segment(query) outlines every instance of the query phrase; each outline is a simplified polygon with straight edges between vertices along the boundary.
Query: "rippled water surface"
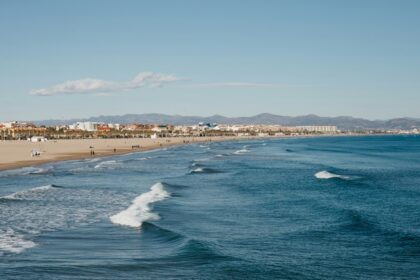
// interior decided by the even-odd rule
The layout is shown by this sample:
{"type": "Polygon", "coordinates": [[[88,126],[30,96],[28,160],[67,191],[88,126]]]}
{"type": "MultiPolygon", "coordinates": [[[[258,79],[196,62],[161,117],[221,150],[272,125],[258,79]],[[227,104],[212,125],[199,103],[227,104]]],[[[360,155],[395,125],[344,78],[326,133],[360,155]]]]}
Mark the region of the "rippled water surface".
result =
{"type": "Polygon", "coordinates": [[[420,279],[420,136],[373,136],[369,137],[331,137],[207,143],[99,159],[66,162],[0,172],[0,279],[315,279],[420,279]]]}

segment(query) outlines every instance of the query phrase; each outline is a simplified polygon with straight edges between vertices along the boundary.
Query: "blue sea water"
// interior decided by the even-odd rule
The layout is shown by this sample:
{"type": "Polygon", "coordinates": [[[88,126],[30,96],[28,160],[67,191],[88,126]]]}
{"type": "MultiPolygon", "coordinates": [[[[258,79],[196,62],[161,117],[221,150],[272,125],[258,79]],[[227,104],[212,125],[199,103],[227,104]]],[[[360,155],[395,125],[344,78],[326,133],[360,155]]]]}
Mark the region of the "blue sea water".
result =
{"type": "Polygon", "coordinates": [[[0,172],[0,279],[420,279],[420,136],[371,136],[367,137],[328,137],[228,142],[197,144],[106,158],[64,162],[29,168],[0,172]]]}

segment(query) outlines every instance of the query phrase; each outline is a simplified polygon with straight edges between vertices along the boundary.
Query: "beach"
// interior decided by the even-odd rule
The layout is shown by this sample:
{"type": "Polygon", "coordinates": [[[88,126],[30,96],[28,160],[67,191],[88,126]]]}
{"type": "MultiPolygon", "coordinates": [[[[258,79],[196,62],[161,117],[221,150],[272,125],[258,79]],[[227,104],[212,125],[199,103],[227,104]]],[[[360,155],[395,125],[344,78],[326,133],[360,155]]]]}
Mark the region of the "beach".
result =
{"type": "Polygon", "coordinates": [[[223,141],[239,139],[246,139],[250,137],[229,137],[182,137],[160,138],[155,139],[147,138],[102,139],[53,140],[42,142],[16,141],[6,141],[0,142],[0,170],[4,170],[16,168],[32,166],[57,161],[82,159],[122,154],[133,152],[145,151],[159,148],[192,143],[200,143],[214,141],[223,141]],[[40,156],[32,156],[32,151],[40,152],[40,156]]]}
{"type": "MultiPolygon", "coordinates": [[[[47,279],[68,280],[76,278],[105,280],[122,279],[356,279],[420,279],[419,253],[420,177],[420,142],[418,136],[395,135],[391,136],[324,137],[295,137],[217,141],[130,153],[122,155],[90,158],[89,145],[95,146],[97,154],[113,153],[113,144],[119,143],[121,148],[138,144],[141,139],[119,140],[87,140],[44,143],[47,151],[52,151],[48,145],[62,147],[81,144],[86,160],[71,160],[0,172],[0,279],[47,279]]],[[[22,142],[20,149],[31,148],[32,143],[22,142]]],[[[152,139],[143,139],[156,146],[152,139]]],[[[171,141],[183,144],[183,139],[171,141]]]]}

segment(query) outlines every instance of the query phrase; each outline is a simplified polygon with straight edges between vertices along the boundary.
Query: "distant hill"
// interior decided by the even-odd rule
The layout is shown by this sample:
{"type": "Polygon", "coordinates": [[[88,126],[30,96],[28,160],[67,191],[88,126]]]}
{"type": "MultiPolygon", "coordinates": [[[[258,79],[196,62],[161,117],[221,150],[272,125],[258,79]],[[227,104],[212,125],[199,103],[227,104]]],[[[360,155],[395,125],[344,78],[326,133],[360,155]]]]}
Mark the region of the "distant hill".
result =
{"type": "Polygon", "coordinates": [[[405,129],[420,128],[420,119],[408,118],[399,118],[387,120],[370,120],[345,116],[333,117],[323,117],[311,114],[311,115],[298,116],[294,117],[277,115],[266,113],[248,117],[227,117],[219,115],[215,115],[206,117],[194,116],[168,115],[153,113],[154,114],[131,114],[111,116],[100,116],[83,119],[57,120],[46,120],[34,122],[40,125],[46,125],[69,124],[79,121],[87,121],[113,123],[134,123],[157,124],[164,124],[187,125],[196,124],[200,122],[231,124],[276,124],[288,126],[311,125],[335,125],[342,130],[355,130],[378,129],[405,129]]]}

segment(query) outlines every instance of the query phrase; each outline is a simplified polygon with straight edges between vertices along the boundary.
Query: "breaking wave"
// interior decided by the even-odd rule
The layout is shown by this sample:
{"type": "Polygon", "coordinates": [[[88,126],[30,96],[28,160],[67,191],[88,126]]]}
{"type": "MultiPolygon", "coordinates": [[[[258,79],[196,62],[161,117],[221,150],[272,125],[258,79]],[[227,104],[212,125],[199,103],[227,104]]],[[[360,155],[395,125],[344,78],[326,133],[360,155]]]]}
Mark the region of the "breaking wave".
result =
{"type": "Polygon", "coordinates": [[[92,159],[87,159],[84,161],[91,162],[96,162],[101,160],[101,158],[94,158],[92,159]]]}
{"type": "Polygon", "coordinates": [[[163,200],[169,197],[170,195],[164,188],[163,184],[159,182],[152,186],[149,191],[140,195],[133,200],[131,205],[126,209],[122,211],[117,214],[110,217],[111,222],[115,224],[137,228],[140,228],[143,222],[152,220],[156,220],[160,218],[157,213],[153,213],[150,204],[159,201],[163,200]]]}
{"type": "Polygon", "coordinates": [[[319,179],[331,179],[335,178],[338,179],[349,180],[353,178],[351,176],[341,175],[326,171],[319,171],[321,172],[317,172],[314,176],[319,179]]]}
{"type": "Polygon", "coordinates": [[[39,174],[43,174],[49,172],[52,168],[29,167],[28,167],[24,167],[22,168],[10,170],[1,171],[0,173],[0,177],[19,176],[34,175],[39,174]]]}
{"type": "Polygon", "coordinates": [[[250,152],[249,151],[247,148],[247,146],[244,146],[243,148],[232,153],[237,155],[242,154],[250,152]]]}
{"type": "Polygon", "coordinates": [[[36,246],[36,243],[33,242],[29,240],[23,239],[25,238],[21,235],[15,232],[11,229],[10,228],[1,233],[0,231],[0,257],[3,253],[1,252],[8,252],[17,254],[22,252],[25,250],[36,246]]]}
{"type": "Polygon", "coordinates": [[[1,197],[0,196],[1,199],[10,200],[22,200],[27,199],[34,195],[34,194],[41,193],[53,190],[55,190],[62,187],[55,185],[46,185],[44,186],[36,187],[29,189],[13,193],[12,194],[1,197]]]}
{"type": "Polygon", "coordinates": [[[135,160],[141,161],[148,160],[149,160],[153,158],[154,157],[142,157],[135,160]]]}
{"type": "Polygon", "coordinates": [[[195,174],[206,173],[208,174],[213,173],[220,173],[220,171],[210,168],[204,167],[198,167],[194,169],[189,172],[191,174],[195,174]]]}
{"type": "Polygon", "coordinates": [[[116,165],[118,165],[118,162],[115,160],[108,160],[110,161],[105,161],[101,162],[94,166],[95,169],[107,168],[111,168],[115,166],[116,165]]]}
{"type": "Polygon", "coordinates": [[[198,168],[197,168],[191,171],[191,173],[203,173],[204,172],[204,168],[200,167],[198,168]]]}

